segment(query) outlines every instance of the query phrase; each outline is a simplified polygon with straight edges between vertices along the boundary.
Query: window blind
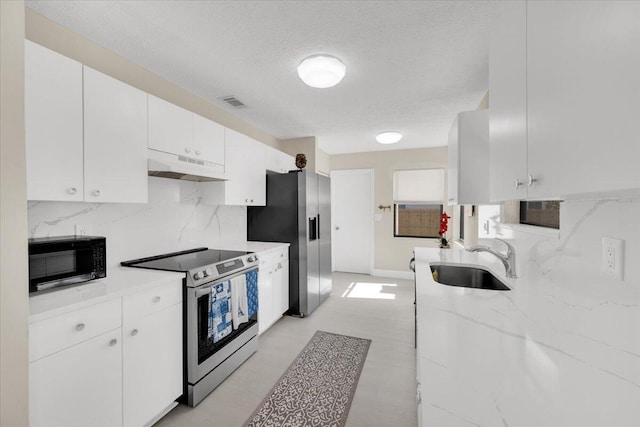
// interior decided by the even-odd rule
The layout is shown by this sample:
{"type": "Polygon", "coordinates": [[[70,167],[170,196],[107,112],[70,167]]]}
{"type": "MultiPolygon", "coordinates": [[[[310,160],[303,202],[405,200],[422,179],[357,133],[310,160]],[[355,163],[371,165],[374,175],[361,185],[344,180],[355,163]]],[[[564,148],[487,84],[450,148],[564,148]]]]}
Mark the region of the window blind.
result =
{"type": "Polygon", "coordinates": [[[444,200],[444,169],[424,169],[422,170],[404,170],[394,171],[393,176],[393,195],[395,203],[424,203],[443,204],[444,200]]]}

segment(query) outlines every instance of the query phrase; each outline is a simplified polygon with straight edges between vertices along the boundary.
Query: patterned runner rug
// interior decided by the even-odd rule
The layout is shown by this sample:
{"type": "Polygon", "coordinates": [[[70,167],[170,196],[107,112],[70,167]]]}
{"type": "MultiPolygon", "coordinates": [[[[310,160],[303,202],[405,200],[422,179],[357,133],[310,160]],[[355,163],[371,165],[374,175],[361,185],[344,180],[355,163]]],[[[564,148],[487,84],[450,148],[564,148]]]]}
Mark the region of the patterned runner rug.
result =
{"type": "Polygon", "coordinates": [[[345,425],[347,417],[361,372],[370,346],[371,340],[342,335],[321,331],[317,331],[310,341],[285,372],[258,408],[245,423],[244,427],[293,427],[322,426],[341,427],[345,425]]]}

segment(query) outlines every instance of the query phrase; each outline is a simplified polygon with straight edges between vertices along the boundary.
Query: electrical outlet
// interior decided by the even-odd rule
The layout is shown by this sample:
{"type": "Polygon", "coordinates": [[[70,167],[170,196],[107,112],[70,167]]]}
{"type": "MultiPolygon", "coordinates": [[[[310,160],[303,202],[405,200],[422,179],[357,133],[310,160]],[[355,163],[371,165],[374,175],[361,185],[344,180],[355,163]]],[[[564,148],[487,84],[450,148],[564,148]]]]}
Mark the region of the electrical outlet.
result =
{"type": "Polygon", "coordinates": [[[93,234],[93,229],[92,225],[84,225],[76,224],[75,227],[75,235],[78,236],[88,236],[93,234]]]}
{"type": "Polygon", "coordinates": [[[602,272],[606,274],[614,277],[620,280],[623,280],[623,276],[624,244],[624,240],[616,239],[607,237],[603,237],[602,242],[602,272]]]}

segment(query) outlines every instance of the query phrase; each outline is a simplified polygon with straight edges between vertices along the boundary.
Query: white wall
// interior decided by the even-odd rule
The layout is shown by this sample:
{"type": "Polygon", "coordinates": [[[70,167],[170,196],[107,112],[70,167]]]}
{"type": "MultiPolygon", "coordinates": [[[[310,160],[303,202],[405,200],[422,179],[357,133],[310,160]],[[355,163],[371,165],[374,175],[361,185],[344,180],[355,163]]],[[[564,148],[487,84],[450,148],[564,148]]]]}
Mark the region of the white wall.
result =
{"type": "Polygon", "coordinates": [[[246,241],[246,206],[219,206],[207,204],[200,195],[199,186],[207,184],[161,178],[149,177],[149,204],[58,202],[42,202],[32,201],[28,202],[29,237],[57,236],[74,234],[74,224],[92,225],[94,235],[105,236],[107,240],[107,269],[115,266],[124,260],[203,246],[213,248],[229,244],[246,241]]]}
{"type": "Polygon", "coordinates": [[[28,285],[26,199],[26,184],[24,118],[24,1],[0,1],[0,426],[28,426],[28,285]]]}

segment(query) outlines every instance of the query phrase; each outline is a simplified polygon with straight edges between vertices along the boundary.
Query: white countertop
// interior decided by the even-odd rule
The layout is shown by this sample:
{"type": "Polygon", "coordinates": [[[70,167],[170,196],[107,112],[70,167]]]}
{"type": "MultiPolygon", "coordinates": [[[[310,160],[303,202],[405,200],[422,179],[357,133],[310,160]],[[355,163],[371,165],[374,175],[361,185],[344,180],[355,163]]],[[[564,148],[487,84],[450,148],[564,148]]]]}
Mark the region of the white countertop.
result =
{"type": "Polygon", "coordinates": [[[635,301],[614,300],[579,283],[556,283],[545,277],[506,279],[503,265],[493,255],[453,249],[415,248],[418,340],[417,358],[421,397],[422,426],[452,426],[567,427],[625,427],[640,426],[640,316],[635,301]],[[429,262],[474,264],[485,266],[509,286],[511,291],[496,291],[447,286],[434,282],[429,267],[429,262]]]}
{"type": "Polygon", "coordinates": [[[29,299],[30,323],[35,322],[89,305],[128,294],[171,281],[181,281],[185,277],[184,273],[150,270],[119,266],[107,270],[107,277],[82,284],[32,296],[29,299]]]}
{"type": "Polygon", "coordinates": [[[216,247],[216,249],[231,250],[235,250],[253,252],[259,253],[278,249],[284,246],[290,246],[290,243],[272,242],[247,241],[238,243],[224,245],[221,247],[216,247]]]}

